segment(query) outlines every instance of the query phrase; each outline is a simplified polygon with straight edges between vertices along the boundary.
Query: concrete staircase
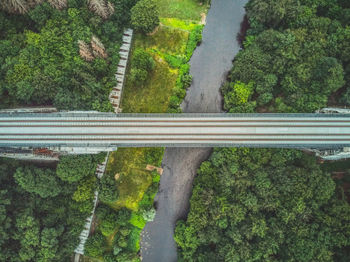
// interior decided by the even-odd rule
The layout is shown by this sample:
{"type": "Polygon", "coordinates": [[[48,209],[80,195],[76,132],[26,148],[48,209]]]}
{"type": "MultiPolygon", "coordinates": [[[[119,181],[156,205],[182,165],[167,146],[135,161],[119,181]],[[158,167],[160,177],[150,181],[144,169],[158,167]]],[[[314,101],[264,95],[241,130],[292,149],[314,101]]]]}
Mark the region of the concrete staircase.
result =
{"type": "Polygon", "coordinates": [[[109,96],[109,100],[111,103],[114,109],[115,113],[120,113],[121,111],[120,105],[122,92],[124,85],[127,66],[132,42],[133,30],[131,29],[126,29],[123,34],[122,43],[119,54],[120,56],[120,60],[117,67],[117,71],[115,75],[117,81],[117,85],[113,88],[109,96]]]}

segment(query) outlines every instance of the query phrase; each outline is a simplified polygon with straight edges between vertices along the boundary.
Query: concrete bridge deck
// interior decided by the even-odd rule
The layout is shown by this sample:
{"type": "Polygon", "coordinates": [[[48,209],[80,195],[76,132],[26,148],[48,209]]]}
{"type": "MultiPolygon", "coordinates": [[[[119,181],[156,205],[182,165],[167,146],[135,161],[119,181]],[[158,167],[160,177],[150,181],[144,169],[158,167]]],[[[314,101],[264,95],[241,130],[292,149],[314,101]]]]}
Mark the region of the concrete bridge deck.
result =
{"type": "Polygon", "coordinates": [[[323,148],[334,148],[350,146],[350,115],[334,114],[124,114],[77,112],[62,112],[60,113],[39,114],[21,113],[0,113],[0,147],[29,147],[33,148],[50,147],[89,147],[102,149],[120,147],[164,146],[169,147],[176,147],[185,146],[189,147],[214,146],[266,147],[323,148]]]}

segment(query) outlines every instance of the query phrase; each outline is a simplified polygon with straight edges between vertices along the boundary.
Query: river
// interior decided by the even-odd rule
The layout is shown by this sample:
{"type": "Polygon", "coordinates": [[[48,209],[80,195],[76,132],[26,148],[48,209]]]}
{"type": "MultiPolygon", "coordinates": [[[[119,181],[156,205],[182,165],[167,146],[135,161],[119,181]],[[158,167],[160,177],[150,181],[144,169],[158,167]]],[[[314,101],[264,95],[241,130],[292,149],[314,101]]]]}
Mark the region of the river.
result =
{"type": "MultiPolygon", "coordinates": [[[[193,77],[193,81],[181,106],[183,111],[187,113],[196,113],[200,112],[215,113],[222,111],[222,100],[219,89],[232,65],[232,60],[239,50],[240,46],[237,40],[237,35],[240,31],[240,25],[245,14],[244,6],[248,0],[213,0],[207,16],[206,25],[203,31],[203,39],[201,44],[195,51],[190,61],[191,68],[190,73],[193,77]]],[[[191,195],[193,180],[201,163],[208,158],[211,152],[212,148],[166,148],[162,164],[164,171],[160,181],[159,191],[155,198],[157,205],[157,212],[154,221],[147,223],[141,235],[141,253],[143,262],[172,262],[177,261],[177,247],[173,238],[175,225],[177,220],[185,218],[189,210],[189,200],[191,195]]]]}

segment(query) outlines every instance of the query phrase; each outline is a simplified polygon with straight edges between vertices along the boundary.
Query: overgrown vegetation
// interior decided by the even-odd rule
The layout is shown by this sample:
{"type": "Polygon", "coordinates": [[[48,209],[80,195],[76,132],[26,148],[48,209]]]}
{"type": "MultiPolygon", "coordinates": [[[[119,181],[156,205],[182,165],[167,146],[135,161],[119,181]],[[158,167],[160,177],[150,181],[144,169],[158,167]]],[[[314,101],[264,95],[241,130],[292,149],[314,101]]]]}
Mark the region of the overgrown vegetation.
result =
{"type": "Polygon", "coordinates": [[[142,49],[138,49],[134,51],[134,54],[131,61],[131,68],[129,76],[129,80],[133,85],[142,86],[143,84],[149,77],[150,72],[154,69],[155,65],[154,59],[153,59],[151,55],[142,49]]]}
{"type": "Polygon", "coordinates": [[[141,84],[135,83],[133,75],[133,69],[132,67],[127,79],[126,85],[123,96],[122,105],[123,112],[137,112],[148,113],[171,112],[180,112],[179,104],[180,105],[186,93],[186,89],[191,85],[192,78],[189,74],[189,67],[188,62],[191,57],[194,50],[201,40],[201,32],[203,26],[196,23],[188,22],[175,19],[160,19],[167,24],[161,24],[156,33],[148,36],[137,34],[134,41],[134,50],[132,53],[132,62],[138,51],[143,50],[153,55],[155,63],[154,69],[149,73],[149,77],[141,84]]]}
{"type": "Polygon", "coordinates": [[[329,99],[331,104],[349,104],[348,100],[350,73],[349,64],[350,60],[349,37],[349,26],[350,20],[345,18],[350,6],[346,1],[318,1],[295,0],[291,1],[250,1],[247,5],[247,13],[251,28],[248,31],[247,39],[244,43],[244,51],[239,53],[235,59],[234,66],[230,74],[231,83],[227,83],[222,90],[225,97],[225,110],[232,112],[252,112],[256,109],[260,111],[281,112],[313,112],[318,109],[327,106],[329,99]],[[250,84],[248,102],[243,107],[235,101],[237,80],[246,85],[250,84]]]}
{"type": "Polygon", "coordinates": [[[119,59],[119,50],[123,29],[128,25],[130,17],[130,9],[137,1],[115,0],[106,1],[98,0],[47,1],[6,0],[3,9],[13,13],[25,13],[21,15],[10,14],[4,11],[0,11],[0,61],[2,65],[0,72],[0,92],[1,108],[6,108],[27,105],[53,105],[59,109],[112,111],[112,108],[107,98],[112,87],[117,84],[114,76],[119,59]],[[51,6],[63,2],[62,8],[57,9],[51,6]],[[19,11],[20,6],[24,7],[25,11],[19,11]]]}
{"type": "MultiPolygon", "coordinates": [[[[131,7],[138,1],[118,0],[5,0],[0,2],[0,108],[6,108],[39,105],[40,106],[51,105],[61,109],[110,111],[112,108],[108,100],[109,91],[117,84],[114,76],[119,59],[119,49],[124,28],[129,26],[131,7]]],[[[106,154],[78,156],[62,156],[57,167],[52,165],[48,166],[30,164],[22,162],[0,159],[0,261],[69,261],[79,242],[79,236],[93,207],[94,190],[100,188],[100,199],[108,202],[117,200],[116,181],[107,177],[98,182],[94,174],[97,164],[104,160],[106,154]]]]}
{"type": "Polygon", "coordinates": [[[202,164],[195,182],[191,203],[191,210],[186,222],[179,222],[176,229],[176,240],[181,250],[181,255],[184,261],[347,261],[349,257],[344,247],[350,245],[350,205],[343,199],[339,199],[339,193],[329,173],[322,171],[314,158],[295,150],[241,149],[232,148],[215,150],[210,159],[202,164]],[[340,256],[344,260],[337,260],[340,256]]]}
{"type": "MultiPolygon", "coordinates": [[[[60,162],[57,167],[44,167],[7,159],[0,159],[0,261],[69,261],[72,254],[79,242],[79,236],[87,218],[91,212],[93,204],[93,193],[96,188],[96,178],[93,172],[86,173],[84,177],[78,175],[74,181],[63,180],[58,173],[78,173],[82,171],[78,165],[82,160],[77,157],[73,161],[77,164],[73,167],[65,161],[60,162]]],[[[89,158],[88,164],[92,170],[96,169],[97,164],[103,161],[104,153],[89,158]]]]}
{"type": "Polygon", "coordinates": [[[154,0],[140,0],[131,10],[131,22],[134,29],[139,31],[143,33],[151,33],[159,24],[159,12],[157,4],[154,0]]]}
{"type": "MultiPolygon", "coordinates": [[[[155,213],[152,200],[157,192],[160,176],[156,171],[145,170],[147,165],[160,167],[164,150],[160,148],[120,148],[115,152],[111,153],[108,164],[106,173],[103,179],[110,181],[109,192],[113,192],[113,179],[116,184],[115,189],[118,195],[116,199],[100,199],[104,204],[97,207],[97,227],[93,236],[89,238],[86,249],[89,256],[105,261],[139,261],[138,253],[140,248],[140,233],[147,222],[153,220],[155,213]]],[[[149,113],[178,112],[180,103],[184,96],[186,88],[190,85],[191,81],[188,62],[195,48],[201,39],[202,25],[198,24],[198,12],[195,17],[196,22],[165,17],[161,10],[160,15],[161,24],[156,31],[149,35],[142,33],[135,33],[126,83],[124,88],[121,107],[124,113],[149,113]]],[[[156,2],[159,6],[163,5],[162,1],[156,2]]],[[[197,3],[193,6],[198,7],[197,3]]]]}
{"type": "Polygon", "coordinates": [[[99,205],[96,212],[97,222],[97,230],[92,237],[90,237],[86,246],[86,255],[106,261],[139,261],[139,257],[137,253],[139,249],[140,234],[147,221],[153,220],[155,213],[153,206],[153,199],[157,191],[160,177],[157,172],[145,170],[147,165],[160,166],[163,150],[159,148],[122,148],[111,154],[109,160],[104,178],[111,181],[111,192],[118,192],[118,197],[114,199],[99,198],[104,203],[99,205]]]}
{"type": "MultiPolygon", "coordinates": [[[[319,165],[314,157],[295,150],[249,149],[233,149],[216,149],[208,161],[203,162],[195,180],[190,212],[186,221],[177,222],[175,238],[179,247],[180,261],[348,261],[350,257],[350,206],[347,200],[349,175],[347,169],[341,168],[339,173],[338,163],[319,165]]],[[[331,104],[343,105],[348,103],[349,84],[349,58],[350,52],[348,35],[350,19],[350,6],[348,1],[336,0],[283,0],[279,1],[261,0],[250,0],[246,7],[250,25],[243,49],[236,57],[228,81],[222,88],[224,99],[224,109],[229,112],[311,112],[331,104]]]]}

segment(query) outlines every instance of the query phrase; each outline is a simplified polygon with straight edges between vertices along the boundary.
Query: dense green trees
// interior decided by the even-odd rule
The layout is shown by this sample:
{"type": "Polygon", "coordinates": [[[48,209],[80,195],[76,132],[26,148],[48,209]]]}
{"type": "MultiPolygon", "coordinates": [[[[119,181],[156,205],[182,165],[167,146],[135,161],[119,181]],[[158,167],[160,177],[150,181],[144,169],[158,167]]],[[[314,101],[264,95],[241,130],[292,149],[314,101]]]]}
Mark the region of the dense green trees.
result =
{"type": "MultiPolygon", "coordinates": [[[[59,109],[112,111],[112,107],[107,98],[112,87],[116,85],[115,73],[119,59],[119,51],[123,30],[130,25],[130,10],[138,0],[15,0],[0,0],[0,108],[5,108],[30,105],[52,105],[59,109]]],[[[114,201],[117,197],[117,191],[113,177],[107,177],[98,184],[95,172],[97,164],[104,160],[105,154],[90,156],[62,156],[57,167],[42,167],[0,159],[0,261],[68,261],[79,240],[78,238],[87,217],[92,212],[94,192],[100,185],[101,200],[114,201]]],[[[111,220],[107,219],[101,226],[105,235],[111,229],[111,220]]],[[[121,257],[135,256],[135,253],[122,252],[121,257]]]]}
{"type": "Polygon", "coordinates": [[[116,188],[116,182],[114,176],[106,174],[105,176],[104,176],[100,179],[98,188],[99,190],[99,197],[101,201],[106,202],[111,202],[116,201],[118,196],[118,192],[116,188]]]}
{"type": "Polygon", "coordinates": [[[179,222],[176,229],[176,240],[181,250],[182,257],[186,261],[241,261],[331,261],[334,251],[350,244],[350,205],[343,200],[339,200],[335,191],[335,185],[329,173],[322,172],[314,157],[304,155],[300,152],[291,150],[247,149],[232,149],[216,149],[210,159],[202,164],[199,170],[199,175],[196,179],[191,200],[191,211],[186,222],[179,222]]]}
{"type": "MultiPolygon", "coordinates": [[[[101,157],[97,157],[92,155],[78,155],[76,156],[64,156],[60,157],[60,160],[57,167],[57,174],[63,181],[72,182],[76,182],[87,176],[90,176],[95,173],[98,162],[101,162],[101,157]]],[[[103,158],[103,154],[102,155],[103,158]]]]}
{"type": "Polygon", "coordinates": [[[60,182],[56,175],[54,171],[50,169],[43,169],[32,167],[34,168],[23,168],[19,167],[15,172],[14,177],[19,186],[29,193],[35,193],[39,195],[43,198],[52,197],[56,196],[62,191],[60,182]]]}
{"type": "Polygon", "coordinates": [[[19,55],[13,58],[9,63],[9,67],[6,76],[7,89],[10,96],[16,98],[20,103],[27,104],[46,104],[51,103],[60,108],[64,108],[68,109],[77,108],[87,109],[92,108],[92,97],[96,98],[101,97],[101,102],[103,96],[108,92],[100,83],[98,75],[94,71],[94,67],[81,59],[77,51],[78,45],[78,40],[87,38],[91,35],[89,27],[86,26],[77,9],[69,9],[67,17],[62,17],[61,13],[53,19],[47,21],[39,33],[35,33],[30,31],[25,34],[25,40],[26,46],[20,51],[19,55]],[[71,37],[75,35],[75,39],[71,37]]]}
{"type": "MultiPolygon", "coordinates": [[[[112,107],[107,99],[112,87],[116,85],[115,73],[119,59],[119,51],[123,30],[130,25],[130,10],[138,0],[5,0],[0,2],[0,108],[4,108],[31,105],[52,105],[59,109],[112,111],[112,107]]],[[[91,212],[95,190],[100,186],[101,200],[114,201],[117,197],[117,191],[113,177],[107,177],[98,184],[95,172],[97,164],[104,160],[105,154],[90,156],[62,156],[57,167],[46,167],[0,159],[0,261],[68,261],[79,240],[78,236],[81,232],[86,219],[91,212]]],[[[106,218],[106,222],[101,224],[104,234],[111,231],[113,220],[106,218]]],[[[121,261],[137,255],[129,250],[121,253],[121,261]]],[[[116,213],[119,219],[123,217],[122,213],[116,213]]],[[[109,214],[116,214],[110,210],[109,214]]]]}
{"type": "Polygon", "coordinates": [[[230,83],[226,83],[222,88],[223,92],[225,92],[227,88],[229,91],[225,94],[224,99],[225,102],[224,109],[230,111],[231,113],[236,112],[253,112],[254,109],[256,104],[254,100],[254,102],[248,102],[251,97],[252,94],[254,89],[254,83],[250,82],[247,84],[238,81],[236,82],[230,83]]]}
{"type": "Polygon", "coordinates": [[[159,24],[159,11],[156,2],[153,0],[140,0],[131,10],[131,22],[134,28],[144,33],[149,33],[153,31],[159,24]]]}
{"type": "MultiPolygon", "coordinates": [[[[349,21],[341,20],[335,12],[342,12],[342,1],[298,1],[294,0],[272,1],[268,0],[260,1],[251,0],[247,5],[247,13],[251,27],[248,31],[247,40],[244,44],[245,50],[239,53],[236,58],[230,76],[233,82],[240,81],[246,84],[254,82],[251,95],[249,101],[255,100],[258,110],[285,112],[312,112],[327,105],[329,96],[343,87],[348,87],[345,80],[349,79],[349,53],[347,37],[348,26],[349,21]],[[334,8],[332,12],[326,10],[325,6],[334,8]]],[[[225,109],[237,112],[241,109],[234,108],[229,99],[225,99],[225,109]]],[[[234,89],[232,85],[223,87],[223,93],[226,97],[234,89]]],[[[241,108],[245,111],[251,110],[252,106],[248,105],[248,110],[241,108]]],[[[347,94],[342,102],[347,103],[347,94]]]]}
{"type": "MultiPolygon", "coordinates": [[[[175,239],[179,247],[181,261],[347,261],[350,257],[350,205],[346,201],[340,184],[336,185],[329,172],[330,168],[323,168],[314,157],[295,150],[249,149],[232,149],[215,149],[208,161],[203,162],[195,180],[191,204],[191,209],[186,221],[179,221],[176,228],[175,239]]],[[[330,103],[349,103],[350,89],[347,81],[350,77],[349,64],[348,33],[350,20],[348,15],[350,10],[348,1],[336,0],[331,1],[301,0],[250,0],[246,8],[250,25],[243,49],[236,57],[229,78],[229,82],[223,85],[224,109],[230,112],[312,112],[330,103]]]]}
{"type": "Polygon", "coordinates": [[[146,81],[148,77],[150,72],[154,69],[155,65],[155,63],[151,55],[143,49],[136,49],[133,54],[133,56],[131,62],[130,79],[132,83],[137,85],[141,85],[146,81]]]}
{"type": "MultiPolygon", "coordinates": [[[[93,193],[96,188],[96,179],[94,174],[90,174],[75,182],[67,182],[60,179],[54,167],[50,168],[40,167],[21,162],[4,159],[0,159],[0,261],[54,261],[68,261],[79,241],[78,237],[83,228],[85,221],[92,209],[93,193]]],[[[91,165],[96,163],[85,163],[91,165]]],[[[67,168],[72,168],[68,164],[67,168]]],[[[89,161],[97,161],[98,159],[89,161]]]]}
{"type": "Polygon", "coordinates": [[[114,76],[119,59],[119,50],[123,29],[128,25],[130,17],[130,9],[137,1],[117,0],[104,1],[100,0],[89,1],[81,0],[68,1],[62,0],[38,1],[19,1],[6,0],[0,8],[6,11],[0,11],[0,61],[3,66],[0,69],[0,96],[2,108],[23,105],[52,105],[60,109],[69,109],[111,111],[112,107],[109,103],[107,98],[111,88],[116,85],[114,76]],[[15,7],[11,7],[8,3],[13,3],[24,8],[23,15],[11,15],[7,12],[20,13],[15,7]]]}

